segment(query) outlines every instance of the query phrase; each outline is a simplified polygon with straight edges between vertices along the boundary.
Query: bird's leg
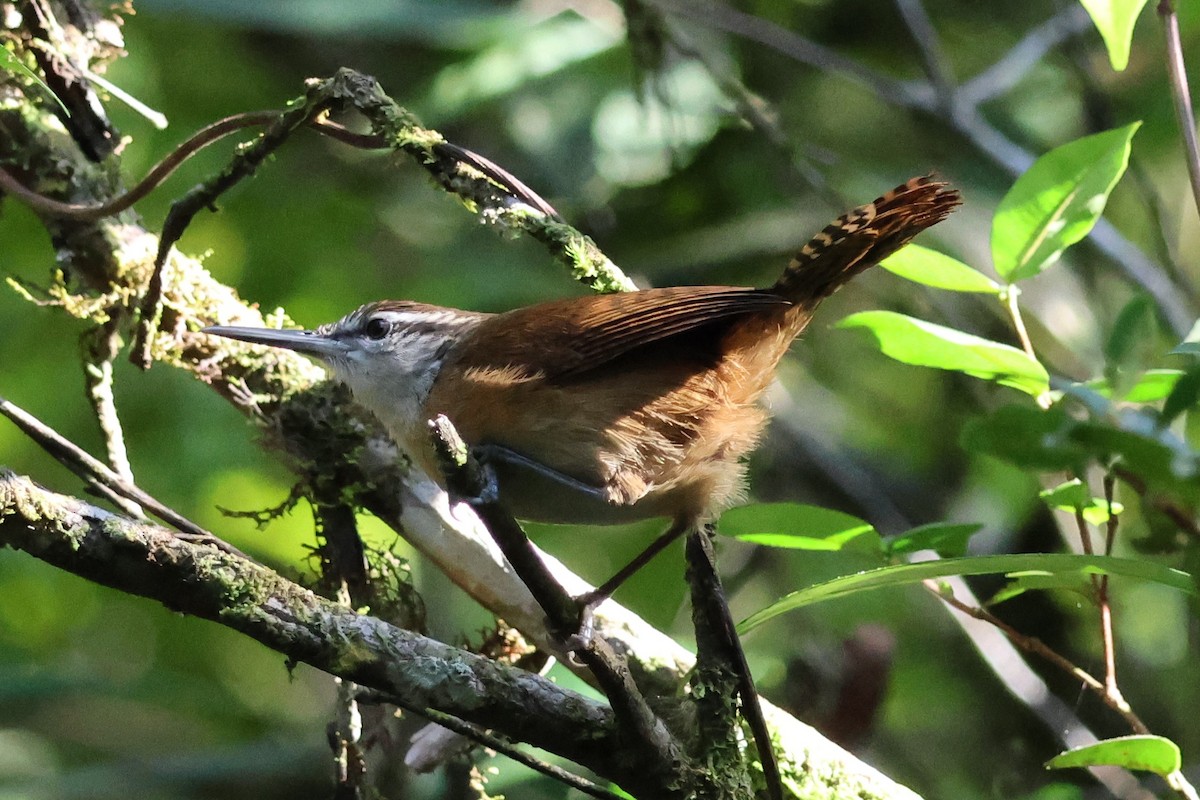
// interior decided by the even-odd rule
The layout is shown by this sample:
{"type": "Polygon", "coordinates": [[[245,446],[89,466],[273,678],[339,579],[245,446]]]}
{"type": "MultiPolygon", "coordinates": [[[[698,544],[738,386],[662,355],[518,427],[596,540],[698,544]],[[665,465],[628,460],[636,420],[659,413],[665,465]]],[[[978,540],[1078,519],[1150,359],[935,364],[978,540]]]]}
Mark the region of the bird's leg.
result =
{"type": "MultiPolygon", "coordinates": [[[[622,584],[692,526],[689,521],[676,520],[668,529],[601,586],[574,598],[579,607],[579,631],[568,639],[573,647],[585,647],[594,633],[593,613],[596,607],[613,595],[622,584]]],[[[499,500],[502,494],[494,468],[496,464],[518,465],[586,496],[608,502],[608,496],[603,488],[591,485],[558,471],[522,454],[500,445],[484,444],[472,448],[472,454],[484,468],[486,483],[485,490],[478,499],[480,503],[499,500]]]]}
{"type": "Polygon", "coordinates": [[[601,586],[575,598],[588,613],[614,594],[617,589],[630,577],[642,568],[660,552],[689,530],[691,522],[677,519],[668,529],[601,586]]]}
{"type": "Polygon", "coordinates": [[[574,598],[580,609],[580,627],[578,633],[572,637],[572,645],[586,646],[594,634],[594,611],[601,603],[610,598],[625,581],[643,567],[659,553],[691,528],[693,524],[684,520],[676,520],[668,529],[601,586],[574,598]]]}

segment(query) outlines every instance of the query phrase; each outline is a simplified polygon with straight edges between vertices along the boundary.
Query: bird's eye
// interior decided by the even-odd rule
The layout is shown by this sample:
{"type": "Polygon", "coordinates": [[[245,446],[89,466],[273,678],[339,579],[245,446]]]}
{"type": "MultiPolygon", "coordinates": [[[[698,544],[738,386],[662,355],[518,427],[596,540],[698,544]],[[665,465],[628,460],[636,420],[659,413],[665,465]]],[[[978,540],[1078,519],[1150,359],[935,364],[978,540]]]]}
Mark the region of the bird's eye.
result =
{"type": "Polygon", "coordinates": [[[364,328],[364,332],[367,337],[372,340],[381,340],[385,338],[390,331],[391,327],[390,323],[385,319],[376,317],[367,322],[364,328]]]}

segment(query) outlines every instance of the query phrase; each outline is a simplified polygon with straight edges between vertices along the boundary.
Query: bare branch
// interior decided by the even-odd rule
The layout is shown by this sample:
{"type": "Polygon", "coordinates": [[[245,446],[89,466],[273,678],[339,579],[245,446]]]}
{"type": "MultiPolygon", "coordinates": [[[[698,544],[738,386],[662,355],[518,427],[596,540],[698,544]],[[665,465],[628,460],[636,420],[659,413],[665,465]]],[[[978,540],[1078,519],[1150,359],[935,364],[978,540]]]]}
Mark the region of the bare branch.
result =
{"type": "MultiPolygon", "coordinates": [[[[171,509],[120,476],[48,426],[0,396],[0,413],[7,417],[48,453],[74,473],[90,483],[102,487],[110,498],[114,498],[119,508],[123,506],[122,500],[141,506],[183,533],[200,541],[211,544],[231,554],[246,557],[235,548],[171,509]]],[[[140,510],[135,514],[140,517],[140,510]]]]}
{"type": "Polygon", "coordinates": [[[902,82],[877,72],[841,55],[834,51],[763,18],[742,12],[722,3],[709,0],[701,2],[682,2],[678,0],[649,0],[648,5],[697,21],[705,25],[763,45],[805,64],[825,72],[840,75],[878,95],[903,106],[929,111],[934,109],[935,99],[931,88],[926,85],[902,82]]]}
{"type": "Polygon", "coordinates": [[[1014,88],[1029,72],[1032,68],[1054,48],[1076,35],[1090,28],[1091,20],[1084,8],[1079,3],[1068,3],[1059,13],[1029,31],[1002,57],[985,70],[963,84],[959,90],[963,103],[972,106],[977,106],[1014,88]]]}
{"type": "Polygon", "coordinates": [[[940,40],[924,6],[922,0],[896,0],[896,5],[918,48],[927,75],[941,103],[952,113],[952,107],[957,99],[958,87],[940,40]]]}
{"type": "Polygon", "coordinates": [[[1169,82],[1185,150],[1185,158],[1196,211],[1200,215],[1200,145],[1197,140],[1196,125],[1184,61],[1178,19],[1171,0],[1158,0],[1157,12],[1163,24],[1169,82]]]}

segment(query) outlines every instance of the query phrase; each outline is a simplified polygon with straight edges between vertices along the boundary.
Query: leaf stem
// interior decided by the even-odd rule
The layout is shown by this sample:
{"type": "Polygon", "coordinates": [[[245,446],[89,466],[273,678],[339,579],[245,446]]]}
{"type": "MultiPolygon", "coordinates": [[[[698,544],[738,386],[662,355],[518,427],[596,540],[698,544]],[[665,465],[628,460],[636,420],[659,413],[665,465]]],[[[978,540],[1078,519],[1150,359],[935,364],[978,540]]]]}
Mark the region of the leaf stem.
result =
{"type": "MultiPolygon", "coordinates": [[[[1113,635],[1112,612],[1108,594],[1108,576],[1092,574],[1091,580],[1100,614],[1101,636],[1105,668],[1104,692],[1119,703],[1127,705],[1117,683],[1115,661],[1115,640],[1113,635]]],[[[1111,555],[1111,549],[1116,527],[1113,512],[1111,476],[1106,476],[1104,481],[1105,493],[1109,515],[1104,555],[1111,555]]],[[[1088,555],[1094,554],[1090,530],[1081,507],[1076,507],[1074,515],[1083,551],[1088,555]]]]}
{"type": "MultiPolygon", "coordinates": [[[[1035,352],[1023,319],[1018,302],[1019,289],[1011,284],[1004,288],[1002,296],[1019,341],[1025,353],[1036,362],[1040,363],[1035,352]]],[[[1037,399],[1038,405],[1044,409],[1049,408],[1051,404],[1051,399],[1048,392],[1043,392],[1037,399]]]]}
{"type": "MultiPolygon", "coordinates": [[[[1109,582],[1107,574],[1097,578],[1098,601],[1100,606],[1106,673],[1106,690],[1117,697],[1121,696],[1116,677],[1115,650],[1112,621],[1112,611],[1108,593],[1109,582]]],[[[1119,521],[1113,510],[1114,475],[1106,474],[1103,483],[1108,516],[1106,522],[1105,555],[1110,555],[1119,521]]]]}

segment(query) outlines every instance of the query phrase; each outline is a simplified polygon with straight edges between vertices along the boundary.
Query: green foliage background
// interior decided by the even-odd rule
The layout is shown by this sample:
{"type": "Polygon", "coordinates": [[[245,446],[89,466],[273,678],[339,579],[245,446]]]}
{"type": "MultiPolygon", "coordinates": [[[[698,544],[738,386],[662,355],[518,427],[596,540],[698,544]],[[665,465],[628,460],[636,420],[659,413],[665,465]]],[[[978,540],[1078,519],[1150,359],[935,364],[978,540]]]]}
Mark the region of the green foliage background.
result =
{"type": "MultiPolygon", "coordinates": [[[[539,191],[643,284],[769,284],[794,250],[834,216],[912,176],[935,170],[964,190],[965,208],[920,240],[986,271],[991,215],[1014,179],[937,116],[904,111],[841,76],[816,70],[760,45],[695,27],[698,44],[775,107],[798,160],[828,182],[815,190],[788,156],[734,118],[728,101],[696,62],[671,58],[657,76],[668,109],[636,102],[643,75],[634,66],[617,5],[584,3],[583,16],[554,4],[261,2],[144,0],[123,27],[129,53],[106,77],[172,120],[162,132],[114,100],[108,110],[130,142],[124,154],[131,182],[191,131],[224,115],[279,106],[302,91],[302,80],[347,65],[377,76],[390,94],[452,140],[492,158],[539,191]]],[[[0,797],[323,797],[328,773],[324,735],[333,693],[330,682],[220,628],[99,588],[7,550],[0,553],[0,797]]],[[[887,535],[939,520],[985,523],[973,552],[1055,551],[1064,547],[1034,477],[958,445],[963,423],[1019,395],[959,375],[898,365],[834,322],[857,310],[887,308],[1015,344],[995,302],[922,288],[877,269],[828,302],[782,370],[776,422],[752,465],[753,499],[805,501],[853,512],[887,535]]],[[[213,214],[201,214],[179,244],[189,252],[210,251],[208,269],[267,310],[279,306],[306,326],[333,320],[365,300],[394,297],[492,311],[582,291],[532,242],[494,236],[410,165],[301,134],[213,214]]],[[[1026,707],[1006,693],[935,599],[915,588],[866,594],[789,613],[745,639],[763,693],[817,721],[835,705],[847,638],[895,639],[887,694],[874,729],[854,751],[929,798],[1050,797],[1049,783],[1087,778],[1041,771],[1061,743],[1026,707]]],[[[1182,265],[1189,283],[1200,247],[1154,20],[1143,14],[1127,72],[1112,73],[1100,38],[1089,29],[1052,52],[983,110],[997,128],[1034,154],[1090,132],[1142,120],[1130,175],[1114,193],[1106,217],[1154,258],[1182,265]]],[[[312,518],[303,507],[261,532],[217,510],[272,507],[286,497],[291,479],[231,408],[180,373],[118,364],[117,394],[135,472],[144,488],[256,556],[290,573],[305,573],[312,518]]],[[[1155,585],[1114,582],[1121,688],[1153,730],[1176,741],[1193,764],[1200,749],[1200,662],[1196,622],[1183,595],[1155,585]]],[[[1103,375],[1104,343],[1135,288],[1087,242],[1024,287],[1027,320],[1039,351],[1058,372],[1080,380],[1103,375]]],[[[81,326],[0,290],[0,392],[97,454],[103,447],[84,400],[76,347],[81,326]]],[[[892,76],[920,78],[922,63],[892,4],[868,0],[760,1],[740,7],[892,76]]],[[[956,74],[965,79],[988,67],[1061,3],[926,3],[956,74]]],[[[726,541],[721,557],[739,619],[790,590],[868,565],[862,553],[790,553],[726,541]]],[[[1072,593],[1026,593],[999,610],[1013,624],[1102,672],[1094,609],[1072,593]]],[[[645,542],[652,525],[592,535],[573,529],[538,529],[538,541],[591,579],[602,579],[645,542]]],[[[637,577],[620,599],[652,621],[686,637],[681,557],[674,551],[637,577]]],[[[8,201],[0,218],[0,270],[42,284],[54,268],[52,248],[31,213],[8,201]]],[[[489,618],[416,560],[414,567],[435,634],[452,641],[472,636],[489,618]]],[[[0,463],[70,494],[79,484],[8,425],[0,425],[0,463]]],[[[1059,674],[1033,661],[1056,695],[1103,737],[1127,732],[1118,718],[1059,674]]],[[[225,163],[230,149],[217,145],[137,208],[156,228],[172,199],[225,163]]],[[[502,760],[491,788],[520,798],[564,797],[564,790],[502,760]]],[[[1139,342],[1158,365],[1178,339],[1156,320],[1139,342]]],[[[413,779],[404,797],[441,797],[443,776],[413,779]]],[[[1184,6],[1184,49],[1200,49],[1200,26],[1184,6]]],[[[1144,534],[1133,522],[1122,529],[1119,554],[1144,534]]],[[[381,527],[366,525],[376,543],[394,544],[381,527]]],[[[979,581],[984,596],[1000,583],[979,581]]]]}

